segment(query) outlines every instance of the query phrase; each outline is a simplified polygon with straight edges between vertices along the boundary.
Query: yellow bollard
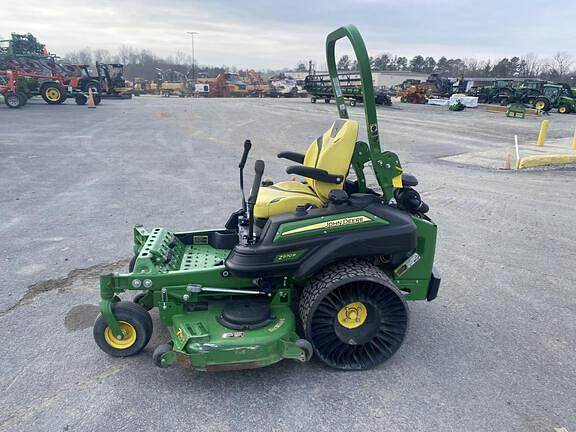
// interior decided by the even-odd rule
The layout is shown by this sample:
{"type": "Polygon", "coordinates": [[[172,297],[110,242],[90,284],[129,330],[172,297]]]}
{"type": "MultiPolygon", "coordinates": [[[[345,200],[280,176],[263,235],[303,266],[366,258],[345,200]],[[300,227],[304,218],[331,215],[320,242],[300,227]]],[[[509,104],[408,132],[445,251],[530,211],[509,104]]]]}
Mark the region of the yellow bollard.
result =
{"type": "Polygon", "coordinates": [[[576,150],[576,130],[575,128],[574,135],[572,145],[572,149],[576,150]]]}
{"type": "Polygon", "coordinates": [[[543,120],[541,124],[541,126],[539,134],[537,141],[537,145],[540,146],[544,146],[544,143],[546,139],[549,125],[549,120],[543,120]]]}

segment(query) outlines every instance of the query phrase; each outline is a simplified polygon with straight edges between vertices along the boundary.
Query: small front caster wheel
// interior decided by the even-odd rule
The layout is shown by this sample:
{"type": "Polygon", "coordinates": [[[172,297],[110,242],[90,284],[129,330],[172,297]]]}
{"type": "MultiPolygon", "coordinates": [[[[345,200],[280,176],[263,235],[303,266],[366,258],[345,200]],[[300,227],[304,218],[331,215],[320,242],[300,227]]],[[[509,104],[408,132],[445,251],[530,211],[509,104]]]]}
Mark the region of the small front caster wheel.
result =
{"type": "Polygon", "coordinates": [[[160,345],[154,350],[153,355],[153,361],[155,365],[161,368],[165,368],[169,366],[169,364],[167,364],[162,360],[162,356],[167,353],[172,351],[172,345],[169,343],[165,343],[160,345]]]}
{"type": "Polygon", "coordinates": [[[128,302],[120,302],[112,305],[112,311],[120,326],[123,336],[120,340],[117,338],[101,315],[97,317],[93,330],[93,335],[96,343],[104,352],[115,357],[125,357],[134,355],[140,352],[148,343],[152,334],[153,328],[152,320],[147,311],[137,304],[128,302]]]}
{"type": "Polygon", "coordinates": [[[305,339],[297,339],[294,344],[305,352],[305,357],[303,361],[305,362],[309,361],[312,357],[314,352],[312,344],[307,340],[305,339]]]}

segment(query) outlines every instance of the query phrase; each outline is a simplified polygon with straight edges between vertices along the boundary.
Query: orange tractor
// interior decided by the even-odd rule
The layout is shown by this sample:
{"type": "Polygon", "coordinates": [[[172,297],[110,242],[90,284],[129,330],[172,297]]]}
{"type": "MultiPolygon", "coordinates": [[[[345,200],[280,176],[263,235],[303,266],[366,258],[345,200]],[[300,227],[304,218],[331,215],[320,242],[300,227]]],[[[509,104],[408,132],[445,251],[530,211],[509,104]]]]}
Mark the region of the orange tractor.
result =
{"type": "Polygon", "coordinates": [[[433,86],[426,84],[413,84],[401,90],[398,94],[400,97],[400,102],[404,103],[425,104],[429,98],[433,86]]]}
{"type": "Polygon", "coordinates": [[[253,70],[247,70],[244,80],[246,84],[246,90],[248,96],[257,97],[263,97],[268,91],[270,86],[265,83],[261,76],[261,74],[253,70]]]}
{"type": "Polygon", "coordinates": [[[196,80],[198,84],[209,84],[209,92],[210,96],[223,97],[245,96],[247,93],[247,88],[245,83],[241,81],[238,74],[234,73],[223,73],[214,78],[201,77],[196,80]]]}

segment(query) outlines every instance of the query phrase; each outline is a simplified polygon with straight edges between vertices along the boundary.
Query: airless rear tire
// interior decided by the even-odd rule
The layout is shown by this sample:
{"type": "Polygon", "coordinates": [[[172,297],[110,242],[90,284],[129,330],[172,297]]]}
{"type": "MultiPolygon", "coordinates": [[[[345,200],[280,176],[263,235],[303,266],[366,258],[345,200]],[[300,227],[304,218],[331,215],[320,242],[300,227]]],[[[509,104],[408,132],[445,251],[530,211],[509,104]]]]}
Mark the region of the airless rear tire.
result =
{"type": "Polygon", "coordinates": [[[408,309],[404,296],[394,285],[390,279],[382,270],[368,262],[354,260],[333,265],[323,270],[312,278],[303,290],[300,300],[299,311],[306,339],[312,343],[316,355],[323,363],[334,368],[348,370],[362,370],[374,367],[388,360],[402,345],[408,326],[408,309]]]}

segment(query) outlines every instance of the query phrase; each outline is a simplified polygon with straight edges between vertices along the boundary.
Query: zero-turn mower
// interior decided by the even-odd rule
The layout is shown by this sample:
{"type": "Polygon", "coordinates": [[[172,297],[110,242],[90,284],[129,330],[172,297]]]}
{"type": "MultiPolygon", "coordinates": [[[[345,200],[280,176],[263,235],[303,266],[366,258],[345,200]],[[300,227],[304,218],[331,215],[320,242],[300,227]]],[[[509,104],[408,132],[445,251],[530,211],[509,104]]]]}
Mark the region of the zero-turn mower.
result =
{"type": "Polygon", "coordinates": [[[162,228],[146,229],[137,225],[134,230],[134,255],[127,274],[104,274],[100,280],[100,312],[93,329],[94,340],[103,351],[117,357],[131,356],[141,351],[151,339],[153,323],[148,310],[158,308],[160,322],[168,328],[172,340],[157,347],[153,354],[154,364],[163,367],[176,363],[197,370],[211,371],[263,367],[287,358],[307,362],[314,354],[324,363],[337,369],[360,370],[376,366],[390,358],[402,344],[408,327],[408,300],[434,300],[439,289],[440,278],[433,268],[437,227],[426,215],[428,207],[413,188],[417,183],[416,177],[403,173],[397,154],[381,150],[370,67],[364,42],[355,26],[347,26],[330,33],[326,41],[327,62],[340,118],[311,144],[305,154],[287,151],[277,155],[294,163],[286,172],[306,179],[261,184],[265,162],[256,161],[254,182],[248,200],[244,196],[242,175],[251,145],[246,139],[239,167],[242,208],[231,215],[223,228],[188,232],[175,232],[162,228]],[[336,71],[335,44],[341,38],[348,38],[355,52],[361,75],[368,141],[358,141],[359,123],[349,118],[336,71]],[[369,162],[372,166],[379,188],[368,188],[363,168],[369,162]],[[142,291],[131,301],[121,301],[119,294],[129,290],[142,291]],[[346,178],[351,167],[357,180],[346,178]]]}

